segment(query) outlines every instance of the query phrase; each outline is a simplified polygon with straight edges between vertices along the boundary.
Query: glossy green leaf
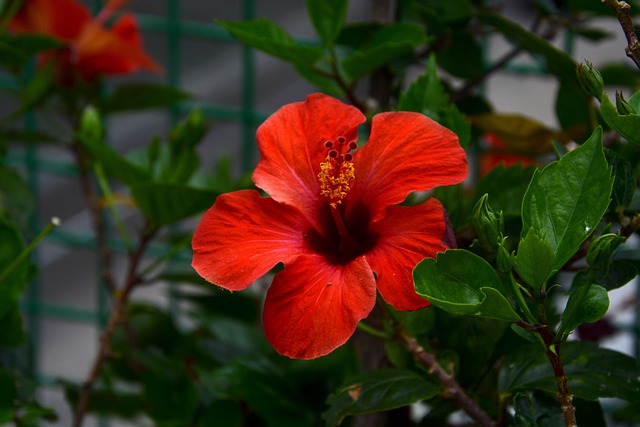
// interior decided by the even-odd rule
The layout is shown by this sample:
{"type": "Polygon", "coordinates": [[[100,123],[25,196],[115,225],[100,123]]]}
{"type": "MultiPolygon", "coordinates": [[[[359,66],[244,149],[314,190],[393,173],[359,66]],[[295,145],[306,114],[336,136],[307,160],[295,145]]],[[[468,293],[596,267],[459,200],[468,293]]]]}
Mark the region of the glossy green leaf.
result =
{"type": "Polygon", "coordinates": [[[146,218],[156,225],[164,225],[174,223],[203,211],[212,205],[218,193],[210,190],[198,188],[182,183],[147,182],[130,185],[131,193],[136,203],[146,218]]]}
{"type": "Polygon", "coordinates": [[[565,78],[575,78],[575,73],[576,63],[570,55],[554,46],[550,43],[522,27],[517,23],[506,18],[496,13],[481,12],[477,15],[481,22],[492,26],[502,33],[506,40],[518,47],[535,54],[538,54],[545,58],[548,70],[552,73],[565,78]]]}
{"type": "Polygon", "coordinates": [[[635,88],[640,84],[640,73],[636,67],[629,61],[625,60],[625,61],[612,62],[603,64],[598,66],[600,72],[606,85],[611,86],[635,88]]]}
{"type": "Polygon", "coordinates": [[[561,268],[595,229],[609,205],[613,179],[602,149],[602,131],[599,127],[583,145],[562,157],[559,161],[551,163],[541,171],[536,171],[522,202],[523,237],[530,228],[537,230],[541,238],[548,242],[554,250],[555,258],[553,269],[561,268]]]}
{"type": "Polygon", "coordinates": [[[592,323],[601,319],[607,311],[609,307],[609,300],[607,290],[600,286],[595,284],[590,286],[586,295],[583,299],[578,298],[579,292],[581,288],[574,289],[570,296],[563,314],[562,320],[564,329],[567,331],[573,330],[583,323],[592,323]],[[570,319],[568,319],[568,313],[573,313],[570,319]]]}
{"type": "MultiPolygon", "coordinates": [[[[638,275],[638,269],[634,263],[627,260],[614,260],[605,267],[607,268],[597,269],[595,275],[591,281],[600,285],[610,291],[611,290],[619,288],[627,284],[638,275]]],[[[573,281],[572,287],[578,287],[586,284],[589,273],[590,272],[585,270],[577,273],[573,281]]]]}
{"type": "Polygon", "coordinates": [[[369,73],[395,60],[411,54],[416,47],[427,42],[427,38],[423,28],[416,24],[410,23],[395,23],[386,25],[377,30],[366,43],[366,44],[344,59],[341,64],[343,69],[351,79],[357,80],[363,77],[369,73]]]}
{"type": "Polygon", "coordinates": [[[630,206],[636,187],[636,175],[633,167],[630,162],[621,155],[614,151],[609,149],[605,149],[605,155],[612,168],[612,174],[615,179],[612,192],[612,200],[609,209],[614,212],[620,209],[623,209],[630,206]]]}
{"type": "MultiPolygon", "coordinates": [[[[614,397],[633,402],[640,402],[640,363],[630,356],[610,350],[599,348],[594,343],[569,341],[560,346],[560,353],[566,375],[568,379],[570,392],[577,397],[588,400],[593,400],[603,397],[614,397]]],[[[538,346],[523,349],[511,354],[505,359],[499,374],[498,387],[501,394],[530,390],[540,390],[554,395],[557,391],[557,384],[553,370],[544,353],[538,346]]]]}
{"type": "Polygon", "coordinates": [[[606,267],[610,262],[614,252],[625,240],[625,238],[619,235],[611,233],[607,233],[597,237],[590,242],[587,252],[586,260],[589,266],[599,268],[606,267]]]}
{"type": "Polygon", "coordinates": [[[131,162],[112,148],[102,141],[98,140],[81,140],[84,146],[87,150],[94,161],[99,162],[102,166],[107,176],[118,179],[129,186],[150,179],[149,173],[146,170],[131,162]]]}
{"type": "Polygon", "coordinates": [[[501,281],[494,269],[483,259],[469,251],[453,249],[437,255],[437,259],[427,258],[420,262],[413,271],[416,292],[436,306],[452,314],[470,315],[516,322],[522,320],[515,312],[506,297],[501,293],[502,285],[501,281]]]}
{"type": "Polygon", "coordinates": [[[251,21],[244,21],[234,22],[226,21],[218,22],[220,26],[230,33],[236,39],[248,45],[264,52],[270,55],[291,63],[305,65],[311,64],[318,60],[322,54],[322,49],[297,43],[284,29],[267,19],[259,19],[251,21]]]}
{"type": "Polygon", "coordinates": [[[312,23],[316,31],[320,37],[325,47],[331,47],[336,39],[344,23],[348,6],[348,0],[307,0],[307,9],[312,23]]]}
{"type": "Polygon", "coordinates": [[[12,271],[0,282],[0,320],[7,315],[14,309],[24,289],[27,278],[28,261],[26,259],[14,267],[13,262],[24,249],[24,245],[20,234],[16,228],[6,223],[0,218],[0,253],[0,274],[2,274],[11,267],[12,271]]]}
{"type": "Polygon", "coordinates": [[[607,125],[621,136],[631,143],[636,144],[640,144],[640,114],[632,114],[620,115],[606,93],[603,93],[600,106],[600,112],[603,119],[607,125]]]}
{"type": "Polygon", "coordinates": [[[342,387],[328,398],[329,409],[323,415],[327,427],[338,426],[348,416],[384,411],[410,405],[417,402],[434,397],[441,392],[441,386],[412,371],[400,369],[381,369],[362,374],[350,380],[347,385],[342,387]]]}
{"type": "Polygon", "coordinates": [[[546,241],[539,237],[535,230],[531,228],[523,239],[519,242],[517,254],[514,258],[514,265],[521,278],[528,284],[537,289],[542,289],[548,279],[554,271],[554,254],[553,249],[546,241]]]}
{"type": "Polygon", "coordinates": [[[174,87],[161,84],[151,83],[127,83],[119,85],[104,99],[100,105],[101,111],[105,114],[171,107],[182,101],[186,100],[190,97],[186,92],[174,87]]]}

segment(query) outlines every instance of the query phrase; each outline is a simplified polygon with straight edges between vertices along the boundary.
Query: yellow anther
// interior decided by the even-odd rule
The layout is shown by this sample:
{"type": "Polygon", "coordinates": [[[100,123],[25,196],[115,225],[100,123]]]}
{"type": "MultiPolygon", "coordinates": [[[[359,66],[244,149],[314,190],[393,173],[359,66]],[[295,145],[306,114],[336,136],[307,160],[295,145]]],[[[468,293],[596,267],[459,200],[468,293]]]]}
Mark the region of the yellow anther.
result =
{"type": "Polygon", "coordinates": [[[321,195],[329,199],[330,204],[333,208],[337,208],[337,205],[342,203],[342,199],[346,197],[347,193],[350,189],[350,181],[355,179],[354,166],[352,162],[341,159],[334,158],[327,156],[326,160],[320,164],[320,172],[318,175],[321,195]]]}

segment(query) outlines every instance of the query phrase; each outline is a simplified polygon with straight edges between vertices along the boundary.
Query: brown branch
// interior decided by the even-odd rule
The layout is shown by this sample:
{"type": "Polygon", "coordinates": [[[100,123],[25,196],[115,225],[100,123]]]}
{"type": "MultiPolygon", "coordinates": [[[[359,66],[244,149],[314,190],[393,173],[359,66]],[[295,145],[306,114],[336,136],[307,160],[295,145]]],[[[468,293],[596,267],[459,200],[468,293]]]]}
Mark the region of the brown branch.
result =
{"type": "Polygon", "coordinates": [[[573,427],[577,426],[575,410],[573,403],[573,397],[569,391],[568,380],[564,372],[560,356],[560,344],[555,342],[555,336],[548,326],[538,330],[538,332],[545,342],[546,350],[546,355],[553,369],[557,384],[558,392],[562,413],[562,417],[567,427],[573,427]]]}
{"type": "Polygon", "coordinates": [[[88,160],[81,144],[78,140],[74,140],[72,146],[73,153],[75,157],[75,161],[80,175],[80,182],[86,205],[90,213],[92,222],[93,229],[96,234],[96,244],[102,261],[101,272],[101,282],[111,294],[115,291],[115,283],[112,274],[112,255],[107,242],[105,228],[102,213],[102,209],[89,172],[88,160]]]}
{"type": "Polygon", "coordinates": [[[80,396],[75,409],[74,414],[73,427],[81,427],[84,416],[88,409],[91,398],[92,392],[98,377],[105,363],[108,358],[112,339],[117,327],[124,319],[124,315],[130,293],[140,280],[137,274],[138,267],[147,244],[155,233],[155,229],[151,229],[145,228],[140,239],[137,250],[130,255],[128,270],[127,270],[125,283],[122,289],[116,292],[115,303],[111,311],[107,324],[102,333],[100,339],[100,347],[96,358],[90,371],[83,384],[80,396]]]}
{"type": "Polygon", "coordinates": [[[630,12],[630,6],[626,1],[610,0],[602,0],[615,14],[621,26],[627,40],[628,45],[625,51],[628,57],[633,60],[633,61],[640,70],[640,43],[636,35],[630,12]]]}
{"type": "Polygon", "coordinates": [[[414,359],[426,369],[444,388],[444,398],[450,400],[454,403],[481,426],[486,427],[496,427],[495,421],[470,397],[466,393],[457,381],[454,375],[447,372],[439,363],[435,355],[426,351],[417,341],[414,337],[411,336],[403,329],[396,324],[396,335],[399,342],[413,355],[414,359]]]}

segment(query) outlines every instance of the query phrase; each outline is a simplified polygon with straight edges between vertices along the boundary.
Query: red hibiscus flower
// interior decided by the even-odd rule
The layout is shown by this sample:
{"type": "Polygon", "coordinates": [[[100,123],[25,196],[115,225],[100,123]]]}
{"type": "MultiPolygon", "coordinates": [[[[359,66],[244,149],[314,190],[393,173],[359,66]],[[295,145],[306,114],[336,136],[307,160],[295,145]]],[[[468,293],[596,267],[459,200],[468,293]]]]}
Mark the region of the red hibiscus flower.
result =
{"type": "Polygon", "coordinates": [[[27,0],[10,23],[10,28],[17,33],[27,33],[51,36],[62,41],[66,47],[44,54],[41,58],[41,63],[53,63],[56,81],[65,84],[72,84],[78,76],[88,82],[94,81],[98,76],[127,74],[143,69],[158,71],[159,67],[143,50],[139,31],[134,15],[125,12],[109,29],[103,25],[123,4],[124,0],[110,0],[98,16],[92,18],[87,8],[74,0],[27,0]]]}
{"type": "Polygon", "coordinates": [[[405,112],[379,114],[373,117],[369,141],[357,151],[357,127],[366,120],[359,110],[323,94],[312,94],[305,101],[284,106],[263,123],[256,132],[261,158],[253,174],[254,183],[271,196],[263,197],[255,190],[245,190],[221,195],[203,217],[193,237],[193,267],[208,281],[231,291],[243,290],[281,261],[285,268],[276,275],[266,297],[263,314],[265,336],[278,352],[293,358],[310,359],[327,354],[347,341],[361,320],[369,314],[375,303],[377,290],[385,301],[398,310],[414,310],[430,305],[414,292],[411,269],[423,258],[430,257],[452,245],[452,236],[444,208],[436,199],[430,199],[418,206],[397,206],[409,193],[461,182],[468,175],[466,158],[455,134],[421,114],[405,112]]]}

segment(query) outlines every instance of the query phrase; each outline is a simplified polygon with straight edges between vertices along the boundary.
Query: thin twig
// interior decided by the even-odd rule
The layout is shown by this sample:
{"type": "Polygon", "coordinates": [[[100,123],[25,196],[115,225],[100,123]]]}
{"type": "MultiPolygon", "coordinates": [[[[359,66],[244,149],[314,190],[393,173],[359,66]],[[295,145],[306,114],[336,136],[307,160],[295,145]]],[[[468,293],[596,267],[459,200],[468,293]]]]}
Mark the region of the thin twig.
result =
{"type": "Polygon", "coordinates": [[[615,14],[622,28],[628,43],[628,45],[625,51],[628,57],[633,60],[633,61],[640,70],[640,43],[636,35],[630,12],[630,6],[626,1],[610,0],[602,0],[615,14]]]}
{"type": "Polygon", "coordinates": [[[114,305],[111,311],[107,324],[100,337],[100,346],[97,356],[89,373],[84,381],[79,399],[74,414],[73,427],[81,427],[84,416],[88,409],[93,389],[104,364],[108,358],[112,339],[117,326],[124,320],[124,315],[130,293],[139,281],[139,277],[137,273],[142,256],[147,244],[151,239],[155,233],[155,229],[151,229],[145,228],[141,237],[136,251],[131,254],[125,281],[123,288],[117,292],[114,305]]]}
{"type": "Polygon", "coordinates": [[[426,351],[417,341],[414,337],[411,336],[403,329],[396,324],[396,333],[398,341],[411,353],[416,361],[427,369],[427,371],[444,387],[444,397],[454,403],[481,426],[486,427],[496,427],[496,422],[469,396],[466,393],[457,381],[454,375],[446,371],[439,363],[435,355],[426,351]]]}

